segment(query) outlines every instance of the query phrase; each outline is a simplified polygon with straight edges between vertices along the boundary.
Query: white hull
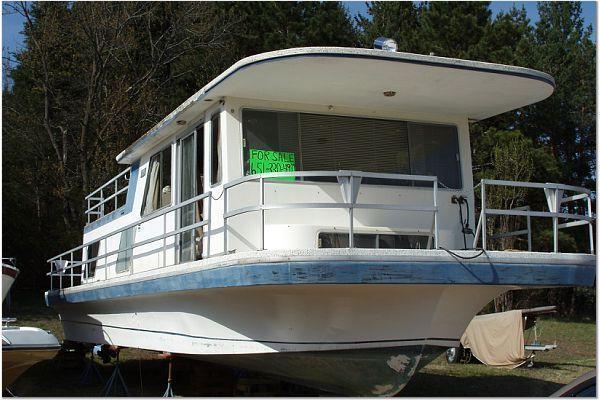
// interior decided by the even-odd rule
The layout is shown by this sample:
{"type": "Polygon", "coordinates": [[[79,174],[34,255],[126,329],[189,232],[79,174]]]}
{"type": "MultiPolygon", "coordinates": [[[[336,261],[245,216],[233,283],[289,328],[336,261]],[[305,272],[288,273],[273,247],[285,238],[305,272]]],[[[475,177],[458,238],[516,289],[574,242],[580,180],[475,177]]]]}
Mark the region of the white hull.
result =
{"type": "Polygon", "coordinates": [[[406,344],[455,345],[474,314],[493,298],[510,287],[499,286],[401,285],[305,285],[301,286],[262,286],[201,290],[58,306],[66,338],[80,342],[103,343],[176,353],[206,355],[335,350],[396,346],[406,344]]]}
{"type": "Polygon", "coordinates": [[[9,291],[15,280],[15,278],[9,275],[3,274],[2,277],[2,300],[4,301],[9,291]]]}
{"type": "Polygon", "coordinates": [[[2,301],[4,301],[19,273],[19,270],[13,265],[14,259],[2,259],[2,301]]]}
{"type": "Polygon", "coordinates": [[[338,393],[357,395],[392,395],[401,390],[415,372],[430,360],[424,353],[457,345],[461,335],[474,314],[490,300],[511,287],[474,285],[365,285],[280,285],[211,289],[162,294],[58,306],[66,338],[79,342],[102,343],[160,351],[276,374],[295,382],[338,393]]]}

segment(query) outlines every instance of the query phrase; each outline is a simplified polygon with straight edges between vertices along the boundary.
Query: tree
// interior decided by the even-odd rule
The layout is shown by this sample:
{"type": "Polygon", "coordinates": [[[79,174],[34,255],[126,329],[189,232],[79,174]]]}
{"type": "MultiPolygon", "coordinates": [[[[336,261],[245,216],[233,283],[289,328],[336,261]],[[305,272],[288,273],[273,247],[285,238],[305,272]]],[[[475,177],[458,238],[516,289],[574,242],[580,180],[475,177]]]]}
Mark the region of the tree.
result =
{"type": "Polygon", "coordinates": [[[540,19],[536,25],[534,35],[519,59],[523,65],[541,70],[550,74],[555,78],[556,86],[554,94],[542,102],[524,108],[516,117],[516,126],[525,134],[537,143],[550,146],[553,155],[561,166],[561,182],[595,188],[596,148],[596,53],[595,44],[591,41],[592,29],[590,25],[585,29],[581,12],[581,5],[576,2],[559,2],[545,3],[541,2],[537,5],[540,19]]]}
{"type": "Polygon", "coordinates": [[[364,47],[371,48],[375,39],[380,36],[387,37],[394,39],[398,45],[398,51],[418,53],[425,51],[423,43],[420,39],[420,16],[424,9],[423,3],[407,2],[371,2],[367,4],[367,12],[372,18],[361,15],[357,16],[356,20],[357,24],[360,29],[360,44],[364,47]]]}

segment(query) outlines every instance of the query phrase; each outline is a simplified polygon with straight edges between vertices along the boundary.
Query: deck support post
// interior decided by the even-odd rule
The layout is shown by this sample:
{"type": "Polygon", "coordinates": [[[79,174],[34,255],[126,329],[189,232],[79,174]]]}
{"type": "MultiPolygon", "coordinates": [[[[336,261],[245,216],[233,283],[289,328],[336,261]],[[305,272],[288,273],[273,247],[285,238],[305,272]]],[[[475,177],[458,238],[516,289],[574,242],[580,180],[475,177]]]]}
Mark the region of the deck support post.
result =
{"type": "Polygon", "coordinates": [[[485,182],[483,179],[481,182],[481,223],[482,245],[482,249],[485,250],[487,249],[487,231],[486,209],[486,201],[485,182]]]}

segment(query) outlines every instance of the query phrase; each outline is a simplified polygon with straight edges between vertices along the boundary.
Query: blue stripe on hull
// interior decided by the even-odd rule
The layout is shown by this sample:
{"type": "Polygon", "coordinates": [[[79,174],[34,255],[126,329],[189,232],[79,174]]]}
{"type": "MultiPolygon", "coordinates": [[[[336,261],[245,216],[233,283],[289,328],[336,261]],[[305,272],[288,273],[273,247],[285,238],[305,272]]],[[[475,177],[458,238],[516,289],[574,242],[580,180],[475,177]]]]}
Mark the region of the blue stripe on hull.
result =
{"type": "Polygon", "coordinates": [[[352,261],[312,261],[310,262],[292,262],[237,265],[197,271],[159,278],[66,294],[55,290],[47,293],[48,305],[67,302],[73,303],[188,290],[265,285],[332,284],[449,284],[527,286],[592,286],[595,281],[595,269],[594,265],[521,264],[436,262],[352,261]]]}

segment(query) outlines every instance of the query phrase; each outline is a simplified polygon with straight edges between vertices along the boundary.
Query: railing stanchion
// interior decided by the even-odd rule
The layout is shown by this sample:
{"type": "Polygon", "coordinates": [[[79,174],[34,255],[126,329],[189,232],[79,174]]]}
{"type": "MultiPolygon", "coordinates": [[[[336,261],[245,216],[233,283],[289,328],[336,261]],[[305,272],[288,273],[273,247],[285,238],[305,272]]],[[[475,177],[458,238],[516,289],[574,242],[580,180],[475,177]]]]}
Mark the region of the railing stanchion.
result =
{"type": "Polygon", "coordinates": [[[349,211],[349,248],[354,248],[354,204],[353,200],[354,188],[354,179],[351,173],[349,177],[350,183],[350,194],[349,199],[346,199],[350,202],[349,211]]]}
{"type": "Polygon", "coordinates": [[[104,211],[105,207],[103,191],[103,189],[101,189],[100,192],[100,200],[101,204],[99,208],[100,214],[100,218],[104,216],[105,215],[104,211]]]}
{"type": "Polygon", "coordinates": [[[482,243],[482,249],[487,250],[487,229],[486,206],[486,197],[485,184],[485,180],[482,179],[481,182],[481,219],[482,225],[481,223],[482,243]]]}
{"type": "Polygon", "coordinates": [[[74,270],[73,266],[74,262],[74,252],[71,252],[70,260],[71,266],[70,270],[69,268],[70,274],[70,287],[73,287],[74,277],[74,270]]]}
{"type": "Polygon", "coordinates": [[[212,199],[212,192],[209,192],[208,200],[207,205],[208,203],[207,210],[207,238],[206,240],[207,244],[206,257],[209,258],[210,256],[210,238],[212,234],[211,223],[211,211],[212,205],[211,207],[212,199]]]}
{"type": "Polygon", "coordinates": [[[264,178],[260,176],[259,180],[260,186],[260,225],[260,251],[265,249],[265,237],[264,230],[265,232],[264,222],[265,224],[264,213],[265,198],[264,189],[264,178]]]}
{"type": "Polygon", "coordinates": [[[115,184],[114,191],[115,195],[114,200],[115,198],[114,210],[117,210],[118,206],[118,194],[117,196],[118,188],[118,179],[115,179],[115,184]]]}
{"type": "MultiPolygon", "coordinates": [[[[554,253],[558,253],[558,215],[553,216],[553,248],[554,253]]],[[[558,214],[560,211],[560,202],[559,195],[560,191],[556,187],[553,194],[554,196],[554,213],[558,214]]]]}
{"type": "Polygon", "coordinates": [[[108,252],[107,242],[107,238],[105,238],[104,241],[104,251],[105,255],[104,260],[105,258],[104,271],[104,280],[107,280],[108,276],[108,260],[107,256],[108,252]]]}
{"type": "Polygon", "coordinates": [[[590,196],[588,194],[587,199],[587,214],[590,218],[590,221],[588,221],[589,236],[590,246],[590,254],[594,254],[594,244],[593,229],[593,225],[591,219],[593,215],[592,212],[592,205],[590,196]]]}
{"type": "Polygon", "coordinates": [[[439,249],[439,237],[438,214],[438,203],[437,199],[438,191],[438,183],[437,176],[433,182],[433,193],[434,215],[434,246],[436,250],[439,249]]]}
{"type": "MultiPolygon", "coordinates": [[[[167,249],[166,244],[166,237],[164,237],[163,240],[162,252],[163,254],[163,267],[166,267],[166,253],[167,249]]],[[[166,217],[167,213],[166,213],[164,214],[163,215],[163,235],[167,234],[166,233],[166,227],[167,221],[166,217]]]]}
{"type": "MultiPolygon", "coordinates": [[[[63,268],[60,272],[59,270],[59,290],[62,290],[63,286],[63,278],[64,270],[63,268]]],[[[62,257],[61,257],[59,261],[63,261],[62,260],[62,257]]],[[[60,263],[62,267],[62,262],[61,263],[60,263]]]]}
{"type": "Polygon", "coordinates": [[[531,252],[532,250],[532,242],[531,223],[531,216],[528,214],[526,218],[527,218],[527,225],[528,247],[528,251],[531,252]]]}
{"type": "Polygon", "coordinates": [[[226,256],[228,250],[227,245],[227,234],[228,218],[226,215],[228,211],[228,190],[229,189],[224,186],[223,187],[223,221],[223,251],[226,256]]]}

